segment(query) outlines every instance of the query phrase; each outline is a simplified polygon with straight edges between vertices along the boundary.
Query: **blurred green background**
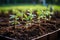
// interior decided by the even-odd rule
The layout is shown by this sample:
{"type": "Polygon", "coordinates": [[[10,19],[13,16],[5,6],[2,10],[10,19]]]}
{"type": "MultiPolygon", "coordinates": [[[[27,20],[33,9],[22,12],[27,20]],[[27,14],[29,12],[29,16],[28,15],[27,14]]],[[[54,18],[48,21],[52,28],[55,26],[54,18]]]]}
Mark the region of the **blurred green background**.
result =
{"type": "MultiPolygon", "coordinates": [[[[41,0],[0,0],[0,5],[5,4],[20,4],[18,3],[22,4],[27,3],[32,4],[34,1],[36,4],[40,3],[41,0]]],[[[47,4],[60,4],[60,0],[45,0],[47,4]]]]}
{"type": "Polygon", "coordinates": [[[46,9],[46,8],[49,9],[49,5],[50,6],[51,4],[55,11],[56,10],[60,10],[60,0],[43,0],[43,1],[41,0],[0,0],[0,10],[5,9],[3,10],[12,9],[23,9],[21,10],[32,9],[30,10],[35,9],[46,9]],[[43,6],[44,1],[45,2],[45,4],[43,6]],[[47,8],[47,7],[48,7],[48,8],[47,8]]]}

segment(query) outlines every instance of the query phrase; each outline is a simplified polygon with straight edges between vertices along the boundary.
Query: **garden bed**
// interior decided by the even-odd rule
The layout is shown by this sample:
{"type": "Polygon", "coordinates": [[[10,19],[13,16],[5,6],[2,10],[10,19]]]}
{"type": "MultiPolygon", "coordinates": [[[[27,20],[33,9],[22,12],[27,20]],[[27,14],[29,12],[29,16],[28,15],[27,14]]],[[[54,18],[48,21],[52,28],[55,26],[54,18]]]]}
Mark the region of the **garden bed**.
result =
{"type": "MultiPolygon", "coordinates": [[[[20,12],[18,13],[18,17],[17,17],[17,14],[13,13],[13,11],[11,10],[8,11],[8,14],[6,15],[5,13],[3,13],[4,15],[2,15],[2,11],[0,15],[2,15],[2,16],[0,17],[2,19],[0,20],[0,35],[1,35],[1,38],[5,38],[3,40],[6,39],[6,40],[56,40],[58,35],[58,31],[60,31],[59,27],[60,28],[60,26],[59,25],[60,23],[59,23],[59,18],[57,19],[57,17],[59,17],[59,16],[56,16],[56,14],[53,14],[53,15],[50,14],[49,15],[45,14],[45,12],[47,12],[47,11],[43,10],[43,12],[40,13],[44,13],[44,14],[39,14],[37,13],[37,10],[35,10],[32,12],[32,14],[30,14],[31,12],[29,10],[27,10],[24,12],[21,11],[21,10],[18,10],[20,12]],[[21,14],[19,15],[19,13],[24,13],[24,16],[22,16],[23,14],[22,15],[21,14]],[[50,17],[50,18],[48,18],[48,17],[50,17]],[[1,20],[3,20],[2,22],[1,20]],[[9,15],[7,16],[7,15],[9,15]],[[49,16],[47,17],[47,16],[49,16]],[[31,19],[31,18],[33,18],[31,19]],[[49,19],[47,20],[47,19],[49,19]],[[32,16],[33,15],[33,16],[32,16]],[[42,16],[42,17],[41,17],[42,16]],[[50,16],[51,16],[51,17],[50,16]],[[2,18],[3,17],[3,18],[2,18]],[[5,18],[4,17],[5,17],[5,18]],[[40,17],[41,17],[41,18],[40,17]],[[6,18],[6,19],[5,19],[6,18]]],[[[57,13],[57,12],[56,12],[57,13]]],[[[58,12],[59,13],[59,12],[58,12]]]]}
{"type": "MultiPolygon", "coordinates": [[[[29,39],[32,40],[57,40],[58,38],[58,33],[60,30],[60,29],[57,30],[44,35],[36,37],[37,38],[29,39]]],[[[7,40],[18,40],[13,38],[12,38],[0,35],[0,39],[7,40]]]]}

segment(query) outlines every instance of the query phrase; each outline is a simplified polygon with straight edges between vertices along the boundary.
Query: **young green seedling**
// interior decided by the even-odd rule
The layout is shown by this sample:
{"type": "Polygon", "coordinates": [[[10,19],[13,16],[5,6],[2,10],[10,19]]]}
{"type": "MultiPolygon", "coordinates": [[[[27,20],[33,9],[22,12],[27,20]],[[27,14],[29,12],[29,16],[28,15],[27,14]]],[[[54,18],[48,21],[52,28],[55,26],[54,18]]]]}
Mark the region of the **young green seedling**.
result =
{"type": "Polygon", "coordinates": [[[13,15],[10,15],[10,19],[14,19],[13,20],[9,22],[13,25],[14,25],[14,30],[16,26],[16,24],[19,22],[17,20],[20,18],[17,18],[16,14],[13,15]]]}

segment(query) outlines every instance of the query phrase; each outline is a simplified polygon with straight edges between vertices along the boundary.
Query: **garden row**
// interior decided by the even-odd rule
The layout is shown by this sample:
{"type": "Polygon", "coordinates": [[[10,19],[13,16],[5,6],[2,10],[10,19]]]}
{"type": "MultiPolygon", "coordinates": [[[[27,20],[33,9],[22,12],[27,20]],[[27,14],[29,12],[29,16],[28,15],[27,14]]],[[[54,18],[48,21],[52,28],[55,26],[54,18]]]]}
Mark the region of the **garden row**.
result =
{"type": "Polygon", "coordinates": [[[59,20],[60,16],[60,12],[58,11],[53,11],[55,12],[52,11],[40,10],[41,11],[33,10],[31,13],[30,10],[23,11],[18,9],[18,12],[14,11],[13,13],[13,10],[9,10],[9,11],[5,13],[3,10],[0,12],[0,35],[5,36],[11,38],[13,38],[17,40],[30,40],[39,36],[40,36],[50,33],[48,32],[52,32],[58,30],[60,28],[59,24],[60,26],[60,20],[59,22],[60,18],[59,20]]]}

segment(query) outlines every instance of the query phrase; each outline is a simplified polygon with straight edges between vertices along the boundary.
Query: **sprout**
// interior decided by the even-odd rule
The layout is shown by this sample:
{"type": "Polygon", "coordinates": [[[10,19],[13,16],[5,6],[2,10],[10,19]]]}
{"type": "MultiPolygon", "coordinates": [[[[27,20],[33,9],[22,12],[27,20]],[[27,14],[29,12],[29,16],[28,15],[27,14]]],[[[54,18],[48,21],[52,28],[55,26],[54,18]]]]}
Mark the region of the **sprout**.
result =
{"type": "Polygon", "coordinates": [[[16,25],[16,24],[20,23],[16,20],[20,19],[16,16],[16,14],[12,15],[11,14],[9,19],[13,19],[13,20],[9,22],[13,25],[14,25],[14,29],[16,25]]]}
{"type": "Polygon", "coordinates": [[[26,28],[28,28],[29,24],[31,27],[31,23],[33,16],[31,12],[27,11],[27,13],[23,15],[26,17],[24,18],[26,21],[26,28]],[[28,15],[27,16],[27,14],[28,14],[28,15]]]}

